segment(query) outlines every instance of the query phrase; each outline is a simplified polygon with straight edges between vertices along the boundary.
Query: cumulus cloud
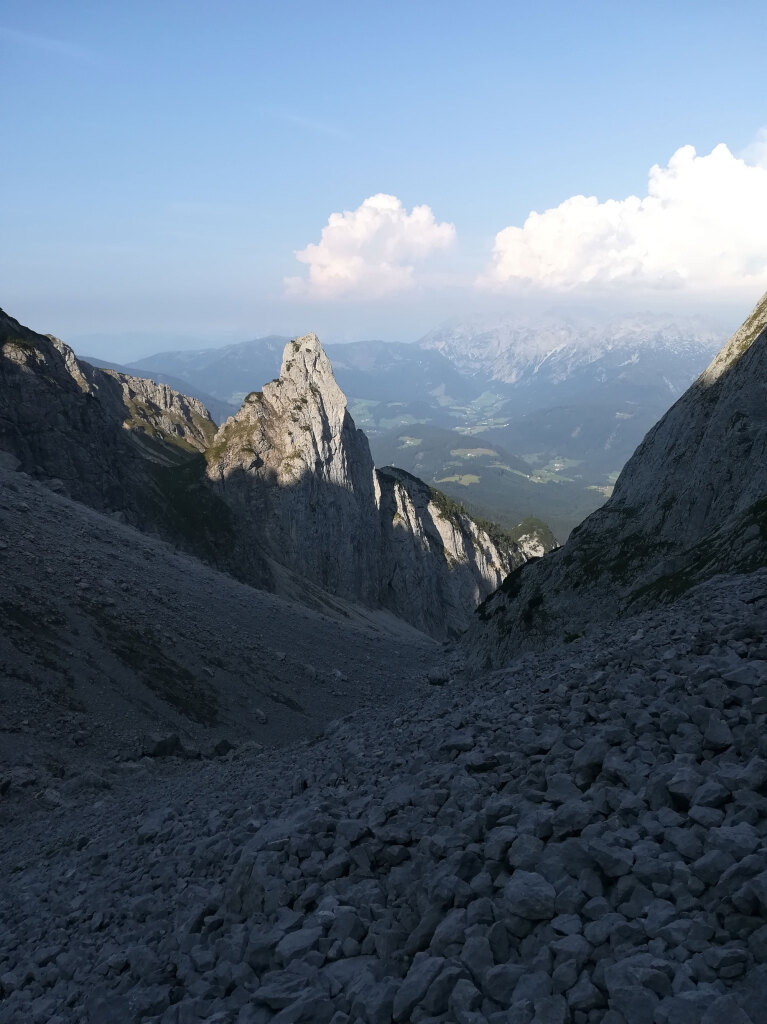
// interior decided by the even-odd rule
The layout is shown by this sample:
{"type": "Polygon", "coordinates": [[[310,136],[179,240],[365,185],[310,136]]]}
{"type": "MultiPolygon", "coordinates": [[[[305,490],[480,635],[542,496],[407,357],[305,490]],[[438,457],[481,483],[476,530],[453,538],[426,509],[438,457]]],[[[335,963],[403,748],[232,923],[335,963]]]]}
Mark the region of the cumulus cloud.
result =
{"type": "Polygon", "coordinates": [[[284,279],[288,294],[319,298],[353,297],[358,298],[374,298],[413,288],[416,284],[415,267],[434,252],[449,247],[456,237],[453,224],[437,222],[430,207],[426,205],[415,206],[409,214],[399,199],[393,195],[379,194],[367,198],[356,210],[331,214],[318,243],[311,243],[295,254],[298,261],[309,266],[308,277],[291,277],[284,279]]]}
{"type": "Polygon", "coordinates": [[[522,227],[508,226],[496,235],[491,263],[477,284],[500,292],[525,283],[561,290],[588,286],[622,288],[630,285],[656,289],[715,290],[721,293],[745,288],[753,292],[767,287],[767,152],[763,137],[739,159],[722,143],[709,154],[699,157],[692,145],[677,149],[666,167],[652,166],[646,196],[599,202],[596,197],[573,196],[555,208],[530,214],[522,227]]]}

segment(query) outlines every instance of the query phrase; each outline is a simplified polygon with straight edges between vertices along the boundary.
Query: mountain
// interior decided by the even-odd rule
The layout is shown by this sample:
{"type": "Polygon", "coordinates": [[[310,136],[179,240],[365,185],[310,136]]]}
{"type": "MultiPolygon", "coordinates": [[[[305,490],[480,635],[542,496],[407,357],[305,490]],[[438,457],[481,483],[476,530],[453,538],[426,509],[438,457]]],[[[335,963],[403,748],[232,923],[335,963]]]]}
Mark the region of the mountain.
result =
{"type": "Polygon", "coordinates": [[[327,351],[345,393],[371,403],[381,403],[393,411],[399,404],[411,409],[414,404],[425,403],[426,407],[444,408],[446,402],[459,401],[465,403],[475,400],[482,392],[482,382],[474,380],[460,370],[440,352],[423,349],[412,344],[377,341],[362,341],[327,346],[327,351]]]}
{"type": "MultiPolygon", "coordinates": [[[[509,527],[530,515],[547,521],[562,539],[609,495],[620,470],[647,431],[703,369],[724,338],[718,326],[703,317],[681,319],[645,314],[617,318],[605,324],[592,319],[472,320],[442,326],[414,344],[365,341],[327,347],[339,385],[348,397],[350,413],[366,433],[377,465],[392,460],[468,507],[509,527]],[[491,450],[486,461],[472,453],[476,450],[491,450]]],[[[285,339],[271,336],[218,349],[161,353],[137,363],[141,373],[170,374],[188,392],[202,398],[209,393],[228,409],[277,374],[285,339]]]]}
{"type": "Polygon", "coordinates": [[[186,350],[163,352],[135,361],[135,366],[145,374],[169,373],[197,388],[202,388],[220,401],[238,407],[255,385],[259,386],[276,375],[284,346],[289,341],[287,337],[271,335],[253,340],[212,349],[186,350]]]}
{"type": "MultiPolygon", "coordinates": [[[[319,527],[336,501],[355,526],[377,521],[334,490],[370,495],[363,445],[316,338],[287,346],[282,375],[221,428],[213,445],[180,397],[78,365],[67,348],[5,320],[0,351],[0,448],[0,468],[0,875],[3,879],[0,1022],[279,1024],[505,1024],[510,1021],[568,1024],[763,1024],[767,982],[767,703],[765,461],[767,295],[743,329],[648,437],[617,486],[611,512],[597,513],[590,588],[575,593],[573,560],[547,555],[508,577],[547,585],[514,611],[514,582],[489,601],[478,653],[492,663],[503,617],[516,639],[498,671],[463,672],[466,643],[439,645],[397,619],[327,594],[321,611],[263,592],[53,488],[45,467],[63,468],[67,485],[115,501],[123,486],[148,487],[139,459],[157,464],[174,450],[212,471],[199,482],[240,526],[274,527],[278,543],[292,544],[313,527],[312,510],[296,498],[332,490],[319,527]],[[649,594],[621,608],[616,566],[622,529],[643,530],[634,568],[653,567],[655,538],[673,543],[686,573],[668,606],[649,594]],[[590,624],[582,637],[561,633],[559,596],[590,624]],[[278,522],[258,522],[245,480],[261,489],[278,522]],[[299,452],[286,466],[273,449],[299,452]]],[[[426,506],[461,519],[446,499],[400,470],[371,471],[373,498],[379,486],[381,538],[390,524],[409,553],[426,506]]],[[[577,552],[578,530],[562,554],[577,552]]],[[[317,558],[295,546],[290,558],[317,558]]]]}
{"type": "Polygon", "coordinates": [[[540,519],[540,509],[546,509],[546,522],[558,537],[566,537],[570,530],[605,499],[603,487],[588,489],[577,475],[577,461],[558,457],[536,466],[537,459],[528,461],[514,454],[492,438],[492,434],[459,434],[454,431],[425,424],[415,424],[403,429],[395,429],[371,438],[371,447],[378,462],[394,462],[435,485],[463,504],[476,515],[487,517],[511,530],[524,518],[540,519]]]}
{"type": "MultiPolygon", "coordinates": [[[[479,393],[476,385],[452,365],[451,361],[436,351],[421,350],[413,345],[372,340],[325,346],[340,385],[348,396],[364,395],[369,402],[408,403],[438,397],[447,391],[463,398],[474,397],[479,393]]],[[[162,352],[136,361],[135,367],[145,372],[173,374],[175,379],[206,389],[219,400],[240,404],[255,383],[259,385],[275,377],[280,367],[282,352],[289,338],[271,335],[224,347],[198,350],[162,352]]]]}
{"type": "Polygon", "coordinates": [[[219,566],[226,562],[229,545],[226,509],[203,484],[203,451],[217,430],[203,404],[164,385],[93,367],[75,357],[71,349],[56,338],[35,333],[0,311],[0,447],[19,459],[22,470],[46,481],[59,491],[98,510],[111,513],[142,530],[156,533],[219,566]]]}
{"type": "Polygon", "coordinates": [[[249,395],[238,412],[217,431],[204,405],[161,384],[81,363],[62,341],[38,335],[4,314],[0,323],[0,445],[20,460],[21,468],[96,510],[111,512],[142,531],[155,533],[242,580],[335,615],[349,616],[356,605],[394,615],[436,636],[457,635],[468,625],[470,612],[520,562],[550,545],[533,524],[512,535],[474,521],[465,511],[418,480],[396,470],[376,472],[365,435],[355,427],[324,351],[314,335],[287,344],[280,378],[249,395]]]}
{"type": "Polygon", "coordinates": [[[429,633],[458,635],[468,623],[468,612],[499,583],[509,566],[521,563],[540,546],[539,539],[514,540],[497,530],[493,536],[457,506],[408,473],[391,468],[376,471],[365,434],[356,428],[328,358],[315,334],[293,340],[285,348],[279,378],[247,396],[240,411],[221,427],[206,454],[209,478],[236,518],[238,545],[258,544],[276,561],[340,597],[387,609],[429,633]]]}
{"type": "Polygon", "coordinates": [[[651,430],[625,467],[608,502],[573,532],[565,547],[515,571],[481,608],[474,632],[475,657],[496,664],[544,636],[577,637],[595,621],[622,615],[648,604],[668,601],[703,580],[721,572],[748,572],[767,562],[767,294],[698,379],[651,430]]]}
{"type": "Polygon", "coordinates": [[[723,340],[720,326],[706,317],[672,318],[656,314],[634,315],[615,318],[604,323],[584,318],[545,318],[529,321],[515,319],[496,321],[471,320],[443,326],[424,336],[418,343],[420,348],[441,353],[460,371],[513,385],[518,404],[529,410],[592,394],[594,385],[622,385],[626,398],[642,399],[646,388],[655,389],[659,384],[673,397],[688,386],[688,366],[718,348],[723,340]]]}
{"type": "MultiPolygon", "coordinates": [[[[7,453],[0,451],[0,788],[12,781],[12,803],[34,779],[32,807],[56,807],[42,793],[49,790],[65,803],[78,776],[96,764],[95,791],[102,795],[125,774],[125,762],[166,753],[189,759],[211,756],[243,744],[278,746],[320,733],[326,723],[401,687],[407,672],[426,671],[433,657],[434,642],[392,617],[385,618],[339,601],[318,611],[244,584],[164,542],[50,489],[47,481],[30,479],[7,453]],[[4,769],[18,759],[28,767],[8,776],[4,769]]],[[[8,801],[0,799],[0,818],[5,824],[8,801]]]]}
{"type": "Polygon", "coordinates": [[[188,395],[195,398],[204,405],[213,421],[217,424],[222,422],[237,411],[237,406],[218,399],[202,389],[198,389],[182,378],[158,371],[148,374],[144,369],[137,366],[127,366],[86,355],[79,358],[83,361],[99,369],[112,370],[124,376],[129,376],[140,379],[150,379],[159,384],[164,384],[178,393],[188,395]]]}

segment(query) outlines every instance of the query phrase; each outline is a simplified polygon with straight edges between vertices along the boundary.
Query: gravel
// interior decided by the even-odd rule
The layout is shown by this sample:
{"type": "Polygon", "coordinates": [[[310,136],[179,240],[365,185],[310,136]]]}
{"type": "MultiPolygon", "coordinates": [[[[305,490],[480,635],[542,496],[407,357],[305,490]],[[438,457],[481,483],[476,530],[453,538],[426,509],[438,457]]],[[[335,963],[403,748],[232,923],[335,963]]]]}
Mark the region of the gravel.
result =
{"type": "Polygon", "coordinates": [[[323,734],[277,750],[242,747],[214,759],[147,758],[126,763],[104,791],[75,791],[23,818],[9,817],[0,840],[3,915],[0,924],[0,1022],[150,1022],[154,1024],[413,1021],[655,1024],[726,1020],[761,1024],[767,992],[767,699],[767,570],[742,577],[720,577],[689,593],[672,608],[644,614],[559,647],[524,655],[500,670],[471,678],[457,672],[460,652],[447,651],[451,681],[435,688],[419,659],[412,664],[411,685],[325,725],[323,734]]]}

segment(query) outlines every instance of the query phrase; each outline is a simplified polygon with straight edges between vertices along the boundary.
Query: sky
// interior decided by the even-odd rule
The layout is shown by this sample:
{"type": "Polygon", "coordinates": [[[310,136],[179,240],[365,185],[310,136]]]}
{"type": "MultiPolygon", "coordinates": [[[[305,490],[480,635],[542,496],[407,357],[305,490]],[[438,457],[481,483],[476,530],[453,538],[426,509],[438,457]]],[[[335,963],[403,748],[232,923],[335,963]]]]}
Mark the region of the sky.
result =
{"type": "Polygon", "coordinates": [[[762,58],[767,24],[764,2],[544,2],[420,0],[360,3],[239,0],[0,0],[0,121],[6,146],[0,169],[0,305],[38,331],[54,333],[96,356],[123,360],[157,350],[316,330],[324,340],[413,340],[447,318],[578,305],[613,310],[713,311],[735,326],[767,287],[767,119],[762,58]]]}

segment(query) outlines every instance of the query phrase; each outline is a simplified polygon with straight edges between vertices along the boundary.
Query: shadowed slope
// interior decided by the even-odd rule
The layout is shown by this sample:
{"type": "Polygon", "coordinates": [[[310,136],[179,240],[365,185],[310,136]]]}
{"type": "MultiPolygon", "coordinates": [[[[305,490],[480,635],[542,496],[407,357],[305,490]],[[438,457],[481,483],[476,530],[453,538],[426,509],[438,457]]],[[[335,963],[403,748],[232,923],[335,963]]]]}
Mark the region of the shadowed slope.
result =
{"type": "Polygon", "coordinates": [[[607,619],[644,604],[671,599],[698,581],[720,572],[747,572],[767,562],[767,295],[701,376],[648,434],[620,476],[611,499],[574,531],[566,545],[541,561],[516,571],[481,608],[473,636],[477,663],[500,664],[516,649],[547,638],[577,635],[596,619],[607,619]]]}

